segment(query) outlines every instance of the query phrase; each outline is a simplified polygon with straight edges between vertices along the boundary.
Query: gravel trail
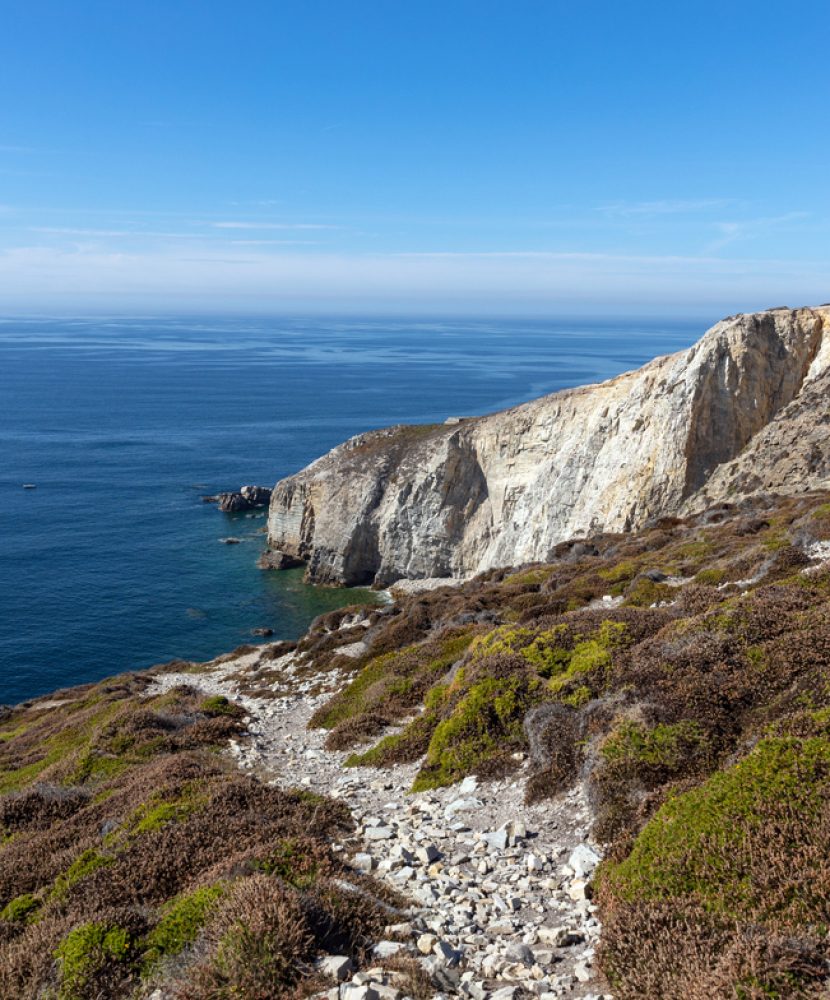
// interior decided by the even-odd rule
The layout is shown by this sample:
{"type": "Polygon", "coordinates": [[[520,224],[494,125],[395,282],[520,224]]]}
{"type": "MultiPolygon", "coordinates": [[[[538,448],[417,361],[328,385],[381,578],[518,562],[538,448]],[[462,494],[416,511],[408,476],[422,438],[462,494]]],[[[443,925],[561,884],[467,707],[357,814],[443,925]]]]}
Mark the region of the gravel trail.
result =
{"type": "MultiPolygon", "coordinates": [[[[455,996],[484,1000],[517,1000],[530,997],[610,1000],[611,995],[592,966],[600,928],[593,905],[585,896],[585,885],[598,860],[597,848],[587,842],[588,810],[578,790],[532,806],[523,803],[525,761],[508,780],[479,782],[473,777],[451,787],[417,794],[408,793],[418,765],[402,765],[388,771],[342,767],[348,754],[324,750],[325,731],[305,728],[316,707],[345,683],[345,676],[334,671],[308,678],[293,654],[266,661],[267,645],[251,653],[205,665],[199,672],[158,674],[155,692],[184,684],[227,697],[247,710],[249,735],[230,747],[239,767],[266,780],[317,792],[343,801],[351,809],[356,825],[355,833],[336,846],[356,869],[370,871],[412,900],[411,911],[374,948],[379,960],[396,954],[415,956],[431,977],[437,998],[455,996]],[[276,697],[246,695],[247,681],[265,668],[285,678],[276,697]]],[[[345,957],[333,956],[323,964],[333,983],[331,990],[318,996],[336,1000],[401,1000],[406,996],[380,968],[353,973],[345,957]]]]}

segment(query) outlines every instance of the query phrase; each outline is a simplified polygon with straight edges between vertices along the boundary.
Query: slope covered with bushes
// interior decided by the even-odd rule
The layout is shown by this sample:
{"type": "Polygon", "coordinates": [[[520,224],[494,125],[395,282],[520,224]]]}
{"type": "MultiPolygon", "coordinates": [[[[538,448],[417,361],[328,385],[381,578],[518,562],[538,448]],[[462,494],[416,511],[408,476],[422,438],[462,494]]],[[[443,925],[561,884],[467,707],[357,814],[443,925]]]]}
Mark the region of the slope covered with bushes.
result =
{"type": "Polygon", "coordinates": [[[307,792],[278,789],[242,775],[218,752],[245,728],[241,711],[222,698],[206,698],[188,687],[153,696],[149,674],[67,691],[5,713],[0,726],[0,997],[67,1000],[148,995],[156,983],[165,982],[165,995],[189,998],[304,996],[314,989],[314,956],[331,950],[359,958],[388,918],[377,885],[346,868],[331,850],[330,839],[351,825],[347,808],[307,792]]]}
{"type": "MultiPolygon", "coordinates": [[[[466,775],[525,774],[528,801],[545,800],[583,782],[592,806],[594,837],[605,845],[605,858],[590,888],[603,920],[601,964],[618,998],[804,998],[825,996],[830,944],[830,495],[813,493],[794,498],[759,497],[683,519],[665,519],[636,534],[604,535],[561,544],[546,563],[490,572],[464,584],[406,596],[390,605],[340,609],[319,618],[299,643],[271,644],[232,679],[261,700],[302,681],[306,692],[338,687],[311,719],[350,766],[414,764],[416,790],[449,785],[466,775]]],[[[150,995],[158,982],[179,999],[308,996],[319,986],[313,960],[324,953],[349,954],[360,962],[390,917],[388,890],[348,867],[331,845],[351,824],[346,807],[307,792],[274,787],[239,773],[222,749],[245,734],[245,713],[224,699],[183,686],[158,694],[152,671],[36,700],[0,715],[0,996],[67,1000],[150,995]]],[[[187,675],[197,684],[200,667],[176,664],[187,675]]]]}
{"type": "Polygon", "coordinates": [[[337,645],[353,638],[338,612],[318,621],[299,647],[310,663],[352,670],[352,681],[319,710],[311,723],[328,728],[331,748],[353,747],[348,763],[390,768],[403,761],[419,761],[415,790],[448,784],[471,772],[486,776],[509,772],[529,757],[528,799],[543,799],[584,781],[592,804],[595,836],[608,850],[594,886],[604,918],[603,967],[620,997],[791,997],[824,995],[830,922],[830,507],[826,493],[794,498],[758,497],[735,506],[724,504],[688,520],[666,519],[635,535],[606,535],[560,545],[549,563],[489,573],[465,584],[400,599],[394,607],[374,610],[360,636],[366,651],[356,660],[337,655],[337,645]]]}

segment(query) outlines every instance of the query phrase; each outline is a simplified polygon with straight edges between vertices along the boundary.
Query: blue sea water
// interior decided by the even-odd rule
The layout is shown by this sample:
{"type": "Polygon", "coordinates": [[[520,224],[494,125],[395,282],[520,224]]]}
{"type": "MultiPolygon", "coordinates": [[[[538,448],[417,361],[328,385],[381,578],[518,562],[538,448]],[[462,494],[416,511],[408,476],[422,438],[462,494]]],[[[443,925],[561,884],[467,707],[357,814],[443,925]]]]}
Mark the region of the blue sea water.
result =
{"type": "Polygon", "coordinates": [[[205,659],[248,641],[254,627],[272,627],[276,638],[296,638],[318,612],[354,600],[353,594],[305,586],[298,571],[281,574],[258,571],[254,564],[263,544],[264,516],[223,515],[201,497],[246,483],[273,484],[354,433],[399,422],[430,422],[495,410],[568,386],[600,380],[692,343],[704,329],[704,322],[427,321],[176,318],[13,319],[0,321],[0,703],[13,703],[61,687],[174,658],[205,659]],[[243,538],[242,545],[219,544],[229,534],[243,538]]]}

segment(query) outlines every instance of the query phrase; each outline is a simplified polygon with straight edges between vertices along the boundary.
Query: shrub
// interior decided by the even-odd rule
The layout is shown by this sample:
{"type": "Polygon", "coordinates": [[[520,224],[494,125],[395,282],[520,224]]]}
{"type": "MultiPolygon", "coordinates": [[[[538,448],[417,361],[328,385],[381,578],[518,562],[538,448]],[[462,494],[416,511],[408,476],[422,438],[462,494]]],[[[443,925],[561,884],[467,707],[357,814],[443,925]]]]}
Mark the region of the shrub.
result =
{"type": "Polygon", "coordinates": [[[121,927],[97,922],[89,922],[73,930],[62,940],[55,953],[60,969],[59,1000],[81,1000],[89,996],[96,979],[103,971],[112,966],[128,966],[132,960],[134,944],[128,931],[121,927]]]}
{"type": "Polygon", "coordinates": [[[487,763],[504,756],[524,745],[523,720],[527,711],[542,695],[541,681],[522,671],[499,677],[485,677],[467,687],[449,716],[436,726],[429,743],[425,761],[413,785],[414,791],[450,784],[487,763]]]}
{"type": "Polygon", "coordinates": [[[35,914],[40,906],[40,901],[29,893],[24,893],[11,900],[0,912],[0,919],[13,923],[25,922],[31,919],[35,914]]]}
{"type": "Polygon", "coordinates": [[[162,908],[162,917],[146,938],[142,960],[143,971],[146,976],[161,959],[177,955],[194,942],[211,914],[227,892],[227,883],[221,882],[213,885],[205,886],[176,898],[162,908]]]}

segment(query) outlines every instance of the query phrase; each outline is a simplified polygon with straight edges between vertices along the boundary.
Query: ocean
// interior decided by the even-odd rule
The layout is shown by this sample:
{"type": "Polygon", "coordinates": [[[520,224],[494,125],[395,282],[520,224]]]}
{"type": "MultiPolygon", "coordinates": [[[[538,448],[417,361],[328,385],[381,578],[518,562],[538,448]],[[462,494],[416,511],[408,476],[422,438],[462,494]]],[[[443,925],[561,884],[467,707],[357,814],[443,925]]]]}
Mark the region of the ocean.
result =
{"type": "Polygon", "coordinates": [[[46,692],[174,658],[207,659],[250,640],[254,628],[272,628],[275,638],[297,638],[318,613],[366,597],[353,591],[310,587],[302,583],[302,571],[262,572],[254,564],[264,544],[264,515],[225,515],[201,497],[249,483],[269,486],[355,433],[400,422],[437,422],[449,416],[482,414],[569,386],[598,381],[695,342],[706,322],[664,322],[229,318],[94,318],[76,319],[9,319],[0,321],[0,703],[12,704],[46,692]],[[221,544],[226,536],[241,537],[241,545],[221,544]]]}

